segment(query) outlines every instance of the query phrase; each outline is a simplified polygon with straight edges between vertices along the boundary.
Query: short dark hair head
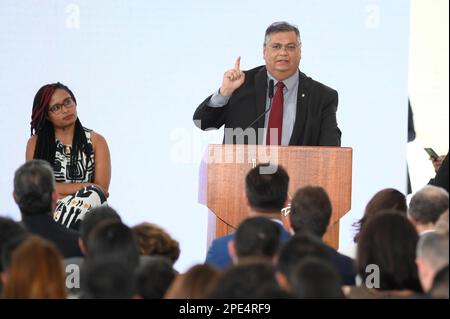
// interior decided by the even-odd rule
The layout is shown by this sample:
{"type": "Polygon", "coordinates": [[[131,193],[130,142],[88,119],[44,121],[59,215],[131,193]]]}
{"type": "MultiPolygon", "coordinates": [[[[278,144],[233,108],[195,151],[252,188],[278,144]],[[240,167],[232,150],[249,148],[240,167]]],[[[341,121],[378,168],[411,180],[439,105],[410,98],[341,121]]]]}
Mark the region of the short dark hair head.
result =
{"type": "Polygon", "coordinates": [[[112,220],[121,222],[121,218],[115,209],[110,206],[100,206],[91,210],[85,217],[82,221],[80,227],[80,237],[86,246],[89,235],[94,228],[99,224],[104,221],[108,220],[112,220]]]}
{"type": "Polygon", "coordinates": [[[275,274],[275,270],[272,264],[267,262],[268,263],[252,263],[230,267],[226,270],[221,278],[220,278],[215,290],[211,295],[212,299],[250,299],[259,298],[258,291],[263,291],[267,289],[276,290],[279,286],[275,274]]]}
{"type": "Polygon", "coordinates": [[[359,221],[354,224],[357,232],[354,238],[354,242],[358,242],[359,236],[361,229],[366,222],[380,211],[387,209],[394,209],[398,211],[403,212],[406,216],[407,209],[406,196],[398,190],[391,188],[386,188],[376,193],[370,200],[366,206],[365,210],[364,215],[359,221]]]}
{"type": "Polygon", "coordinates": [[[289,176],[282,166],[277,166],[275,172],[271,174],[264,174],[265,168],[266,165],[259,164],[249,172],[246,177],[246,192],[250,207],[254,210],[261,212],[268,212],[281,211],[285,204],[287,197],[289,180],[289,176]]]}
{"type": "Polygon", "coordinates": [[[127,262],[133,269],[137,267],[139,263],[139,256],[137,244],[130,228],[121,222],[114,220],[108,220],[102,222],[94,228],[88,237],[87,246],[87,259],[108,258],[114,260],[118,260],[121,262],[127,262]]]}
{"type": "Polygon", "coordinates": [[[422,291],[418,277],[418,273],[415,261],[416,257],[416,248],[418,241],[418,235],[415,228],[409,220],[402,214],[394,210],[384,210],[369,220],[362,230],[358,244],[357,251],[357,271],[364,283],[367,277],[374,273],[367,270],[367,266],[376,264],[379,269],[379,289],[384,290],[408,289],[419,292],[422,291]]]}
{"type": "Polygon", "coordinates": [[[168,258],[160,256],[141,256],[141,263],[137,269],[135,275],[135,282],[136,292],[144,299],[162,299],[175,278],[176,272],[173,268],[172,263],[168,258]]]}
{"type": "Polygon", "coordinates": [[[289,215],[291,226],[295,233],[302,231],[310,232],[320,238],[322,238],[326,231],[332,214],[332,207],[331,202],[326,192],[322,187],[311,186],[307,186],[299,189],[295,194],[291,203],[291,211],[289,215]]]}
{"type": "Polygon", "coordinates": [[[13,253],[19,245],[31,236],[31,234],[24,230],[17,233],[4,242],[0,243],[1,247],[0,249],[1,253],[0,256],[1,260],[0,267],[0,272],[8,269],[10,265],[13,253]]]}
{"type": "Polygon", "coordinates": [[[284,244],[279,253],[277,265],[277,270],[283,274],[289,280],[295,268],[296,264],[306,257],[311,256],[327,260],[331,260],[326,246],[319,238],[312,234],[306,232],[296,234],[287,242],[284,244]]]}
{"type": "Polygon", "coordinates": [[[15,238],[24,234],[27,234],[27,230],[20,224],[9,218],[4,217],[0,217],[0,272],[7,268],[10,258],[9,254],[7,257],[8,261],[3,259],[4,251],[12,248],[9,242],[15,238]]]}
{"type": "Polygon", "coordinates": [[[430,185],[428,185],[415,193],[411,199],[408,212],[409,217],[413,219],[416,222],[421,224],[436,223],[441,214],[445,212],[449,207],[449,196],[446,190],[442,188],[430,185]]]}
{"type": "Polygon", "coordinates": [[[16,170],[14,178],[14,190],[15,198],[20,210],[23,215],[28,215],[49,214],[52,209],[52,194],[55,189],[55,182],[52,168],[46,161],[40,160],[31,160],[22,165],[16,170]]]}
{"type": "Polygon", "coordinates": [[[300,33],[298,28],[295,26],[286,22],[283,21],[279,22],[275,22],[270,25],[266,30],[264,40],[264,45],[265,47],[270,40],[270,35],[275,33],[284,32],[295,32],[296,36],[297,36],[298,44],[301,45],[300,33]]]}
{"type": "Polygon", "coordinates": [[[341,299],[345,298],[341,288],[342,282],[339,274],[333,265],[329,261],[315,257],[306,257],[297,264],[291,278],[291,284],[290,284],[292,292],[297,298],[304,299],[341,299]]]}
{"type": "Polygon", "coordinates": [[[234,236],[234,241],[238,258],[245,257],[254,256],[272,258],[276,253],[280,244],[280,235],[281,231],[274,221],[264,217],[255,217],[244,220],[238,227],[234,236]]]}
{"type": "Polygon", "coordinates": [[[131,299],[135,293],[133,278],[133,274],[134,268],[128,263],[116,259],[112,259],[108,258],[90,259],[86,259],[81,266],[81,298],[86,299],[131,299]]]}

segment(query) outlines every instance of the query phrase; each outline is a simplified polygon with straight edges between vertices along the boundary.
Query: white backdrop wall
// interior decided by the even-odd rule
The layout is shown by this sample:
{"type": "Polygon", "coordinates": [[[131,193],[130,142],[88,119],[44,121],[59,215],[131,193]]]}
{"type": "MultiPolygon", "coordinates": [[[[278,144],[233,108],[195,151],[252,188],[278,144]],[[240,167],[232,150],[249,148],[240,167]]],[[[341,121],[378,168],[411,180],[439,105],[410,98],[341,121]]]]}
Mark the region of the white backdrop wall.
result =
{"type": "Polygon", "coordinates": [[[23,161],[34,94],[43,84],[60,81],[69,86],[77,97],[79,116],[84,126],[95,129],[107,139],[111,152],[113,169],[109,203],[121,213],[128,226],[144,221],[158,223],[180,242],[182,253],[176,267],[182,271],[193,264],[204,260],[206,249],[207,209],[197,203],[199,161],[208,143],[221,143],[222,131],[202,132],[193,126],[192,115],[199,103],[220,85],[223,72],[232,67],[237,56],[242,56],[241,67],[247,69],[263,64],[262,47],[264,31],[271,22],[284,20],[299,26],[302,38],[302,72],[339,91],[338,123],[343,132],[342,146],[354,147],[352,211],[341,221],[341,246],[349,245],[353,234],[352,223],[359,218],[368,199],[381,188],[394,187],[405,192],[406,169],[408,36],[409,28],[409,1],[370,0],[322,1],[288,0],[279,5],[267,0],[235,1],[171,1],[167,2],[139,1],[26,1],[1,0],[0,5],[0,133],[0,214],[20,219],[20,214],[11,196],[14,171],[23,161]]]}

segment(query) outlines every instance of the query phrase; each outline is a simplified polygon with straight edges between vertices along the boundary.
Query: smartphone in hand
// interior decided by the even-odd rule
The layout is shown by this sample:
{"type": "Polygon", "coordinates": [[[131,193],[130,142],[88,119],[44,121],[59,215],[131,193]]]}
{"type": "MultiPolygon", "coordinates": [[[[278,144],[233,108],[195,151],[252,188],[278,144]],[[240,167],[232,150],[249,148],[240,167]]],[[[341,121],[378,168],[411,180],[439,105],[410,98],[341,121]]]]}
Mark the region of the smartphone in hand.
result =
{"type": "Polygon", "coordinates": [[[431,148],[424,148],[424,149],[433,160],[437,160],[439,159],[439,155],[431,148]]]}

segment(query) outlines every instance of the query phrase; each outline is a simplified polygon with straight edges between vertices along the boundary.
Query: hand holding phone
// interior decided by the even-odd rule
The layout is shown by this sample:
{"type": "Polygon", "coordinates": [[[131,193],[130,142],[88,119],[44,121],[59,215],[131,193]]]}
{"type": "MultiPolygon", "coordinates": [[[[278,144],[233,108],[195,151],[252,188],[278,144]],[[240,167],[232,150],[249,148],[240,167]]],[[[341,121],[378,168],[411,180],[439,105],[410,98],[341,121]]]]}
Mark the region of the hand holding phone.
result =
{"type": "Polygon", "coordinates": [[[424,149],[433,160],[435,161],[439,159],[439,155],[431,148],[424,148],[424,149]]]}

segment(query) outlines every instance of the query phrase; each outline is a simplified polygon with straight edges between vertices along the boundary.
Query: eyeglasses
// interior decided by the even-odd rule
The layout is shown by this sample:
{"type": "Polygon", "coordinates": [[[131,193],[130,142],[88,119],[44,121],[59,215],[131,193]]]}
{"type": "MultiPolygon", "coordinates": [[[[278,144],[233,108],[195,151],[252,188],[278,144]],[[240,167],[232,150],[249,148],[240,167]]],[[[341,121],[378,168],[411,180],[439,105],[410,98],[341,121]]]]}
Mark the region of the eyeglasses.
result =
{"type": "Polygon", "coordinates": [[[299,45],[292,43],[286,44],[288,45],[283,45],[279,43],[275,43],[268,46],[272,51],[277,52],[282,51],[280,50],[284,49],[288,52],[293,52],[298,49],[299,45]]]}
{"type": "Polygon", "coordinates": [[[58,114],[62,112],[63,107],[66,107],[64,108],[68,109],[74,106],[74,100],[70,97],[69,97],[65,99],[62,104],[57,104],[50,106],[49,106],[48,110],[54,114],[58,114]]]}

